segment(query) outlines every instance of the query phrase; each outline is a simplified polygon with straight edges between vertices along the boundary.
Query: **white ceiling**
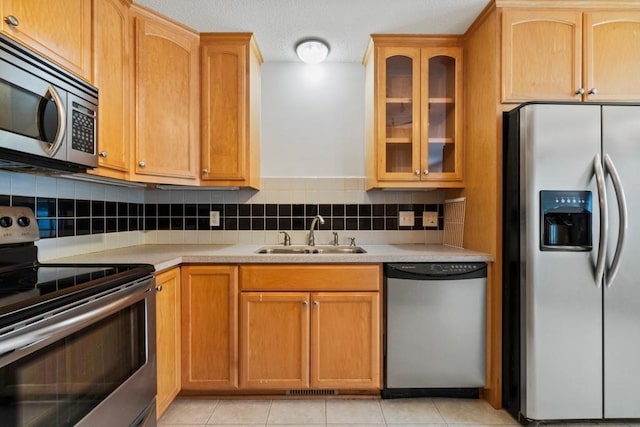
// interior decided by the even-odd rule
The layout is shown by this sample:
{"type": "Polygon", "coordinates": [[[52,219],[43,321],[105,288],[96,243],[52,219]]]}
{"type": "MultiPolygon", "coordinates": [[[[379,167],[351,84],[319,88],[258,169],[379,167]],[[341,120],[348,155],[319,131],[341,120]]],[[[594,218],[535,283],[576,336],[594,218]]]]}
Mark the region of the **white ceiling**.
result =
{"type": "Polygon", "coordinates": [[[329,62],[361,62],[370,34],[377,33],[402,34],[463,34],[490,0],[134,0],[139,3],[191,27],[200,32],[253,32],[265,61],[298,61],[293,48],[301,39],[313,37],[324,39],[330,45],[329,62]]]}

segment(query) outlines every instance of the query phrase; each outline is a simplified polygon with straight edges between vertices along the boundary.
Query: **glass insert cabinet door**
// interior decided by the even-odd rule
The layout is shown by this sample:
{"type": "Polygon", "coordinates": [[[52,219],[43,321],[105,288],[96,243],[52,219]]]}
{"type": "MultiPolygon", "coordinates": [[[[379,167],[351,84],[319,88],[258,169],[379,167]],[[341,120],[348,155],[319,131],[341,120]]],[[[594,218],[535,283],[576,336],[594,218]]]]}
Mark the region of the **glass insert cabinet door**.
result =
{"type": "Polygon", "coordinates": [[[378,140],[378,176],[380,180],[399,181],[453,181],[461,179],[460,127],[461,83],[461,57],[459,48],[388,48],[384,47],[379,57],[378,140]]]}

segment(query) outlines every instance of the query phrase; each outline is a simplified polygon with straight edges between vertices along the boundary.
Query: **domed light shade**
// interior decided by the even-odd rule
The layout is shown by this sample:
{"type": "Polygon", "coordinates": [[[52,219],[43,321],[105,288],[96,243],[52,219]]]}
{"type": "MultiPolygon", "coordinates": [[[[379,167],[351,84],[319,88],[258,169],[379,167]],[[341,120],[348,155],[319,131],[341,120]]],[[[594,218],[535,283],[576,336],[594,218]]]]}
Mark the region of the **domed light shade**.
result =
{"type": "Polygon", "coordinates": [[[314,39],[311,39],[300,42],[296,47],[296,52],[299,58],[304,62],[310,64],[317,64],[325,60],[328,54],[329,50],[328,45],[324,42],[320,40],[314,39]]]}

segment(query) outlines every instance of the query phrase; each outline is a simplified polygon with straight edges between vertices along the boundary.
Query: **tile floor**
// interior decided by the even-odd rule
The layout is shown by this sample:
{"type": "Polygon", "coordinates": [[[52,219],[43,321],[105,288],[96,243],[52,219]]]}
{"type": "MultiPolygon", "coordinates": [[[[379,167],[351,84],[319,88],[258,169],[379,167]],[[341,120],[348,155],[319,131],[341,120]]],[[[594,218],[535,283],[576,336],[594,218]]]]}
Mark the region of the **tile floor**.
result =
{"type": "Polygon", "coordinates": [[[351,399],[347,400],[331,399],[287,400],[212,400],[179,398],[172,404],[159,421],[159,426],[196,426],[219,425],[250,426],[254,427],[278,425],[316,427],[326,426],[333,427],[345,427],[353,425],[360,427],[428,427],[504,425],[517,425],[516,421],[503,410],[494,410],[485,400],[469,399],[427,398],[382,400],[376,399],[351,399]]]}

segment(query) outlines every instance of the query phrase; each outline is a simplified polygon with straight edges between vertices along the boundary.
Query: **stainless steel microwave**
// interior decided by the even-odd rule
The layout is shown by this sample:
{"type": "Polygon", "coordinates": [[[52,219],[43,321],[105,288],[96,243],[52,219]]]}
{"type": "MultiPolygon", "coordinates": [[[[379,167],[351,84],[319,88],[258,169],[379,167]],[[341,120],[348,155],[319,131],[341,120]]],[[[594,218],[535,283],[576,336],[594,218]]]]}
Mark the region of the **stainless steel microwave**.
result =
{"type": "Polygon", "coordinates": [[[0,168],[19,170],[42,169],[72,172],[79,172],[98,166],[97,116],[98,108],[98,89],[74,75],[5,36],[0,35],[0,168]]]}

